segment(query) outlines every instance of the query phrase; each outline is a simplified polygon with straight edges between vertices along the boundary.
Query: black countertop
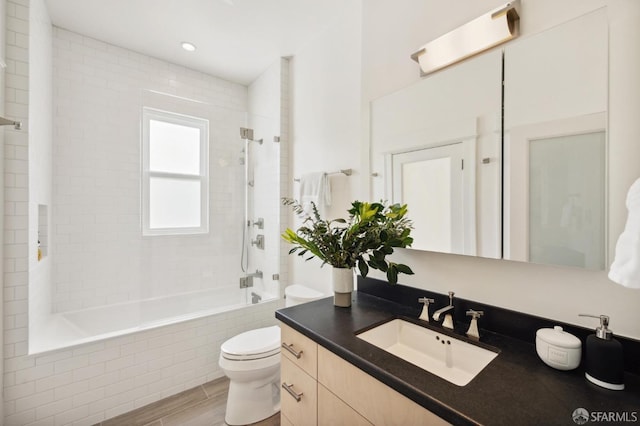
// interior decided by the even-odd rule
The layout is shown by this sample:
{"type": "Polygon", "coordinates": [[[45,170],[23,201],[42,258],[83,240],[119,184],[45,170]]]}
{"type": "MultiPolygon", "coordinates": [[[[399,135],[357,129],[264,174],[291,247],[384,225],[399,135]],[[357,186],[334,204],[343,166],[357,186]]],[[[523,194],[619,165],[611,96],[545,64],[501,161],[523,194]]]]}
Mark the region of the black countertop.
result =
{"type": "MultiPolygon", "coordinates": [[[[626,373],[625,378],[626,389],[622,391],[606,390],[587,381],[581,368],[571,371],[559,371],[547,366],[538,358],[534,345],[514,338],[481,330],[482,342],[500,350],[500,354],[468,384],[462,387],[453,384],[355,337],[356,332],[398,317],[416,320],[415,308],[401,305],[382,298],[355,291],[351,308],[334,307],[332,297],[276,311],[276,318],[367,373],[449,422],[458,425],[575,425],[571,414],[578,408],[583,408],[606,424],[640,424],[640,377],[626,373]],[[602,421],[604,415],[610,420],[618,416],[616,421],[602,421]]],[[[454,335],[462,340],[466,338],[439,327],[430,325],[441,333],[454,335]]]]}

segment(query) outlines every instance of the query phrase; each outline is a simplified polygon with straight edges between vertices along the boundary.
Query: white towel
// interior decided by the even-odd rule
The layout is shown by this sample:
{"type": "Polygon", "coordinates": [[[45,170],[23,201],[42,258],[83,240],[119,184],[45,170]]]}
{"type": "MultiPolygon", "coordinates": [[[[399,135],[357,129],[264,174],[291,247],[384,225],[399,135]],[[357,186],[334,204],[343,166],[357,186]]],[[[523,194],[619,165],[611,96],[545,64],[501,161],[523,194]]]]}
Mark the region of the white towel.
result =
{"type": "Polygon", "coordinates": [[[640,178],[630,188],[626,200],[626,204],[628,211],[628,218],[624,229],[617,242],[614,260],[609,271],[609,278],[613,281],[626,287],[640,289],[640,178]]]}
{"type": "Polygon", "coordinates": [[[315,204],[321,215],[325,207],[331,205],[331,189],[329,179],[327,173],[323,172],[314,172],[302,175],[300,179],[299,198],[301,204],[306,214],[312,215],[312,210],[311,203],[315,204]]]}

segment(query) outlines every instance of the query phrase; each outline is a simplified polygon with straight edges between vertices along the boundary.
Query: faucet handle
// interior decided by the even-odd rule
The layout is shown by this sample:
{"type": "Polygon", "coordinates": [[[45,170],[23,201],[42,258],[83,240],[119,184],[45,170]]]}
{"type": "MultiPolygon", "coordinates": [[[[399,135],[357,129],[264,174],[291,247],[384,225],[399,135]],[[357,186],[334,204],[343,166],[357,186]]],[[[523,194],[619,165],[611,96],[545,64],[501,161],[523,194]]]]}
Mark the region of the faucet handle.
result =
{"type": "Polygon", "coordinates": [[[423,297],[422,298],[418,298],[418,302],[424,304],[422,311],[419,317],[419,319],[424,320],[428,322],[430,321],[429,317],[428,308],[430,303],[434,303],[434,299],[423,297]]]}
{"type": "Polygon", "coordinates": [[[478,323],[477,319],[485,313],[482,311],[477,311],[470,308],[465,314],[472,317],[469,327],[466,333],[469,338],[476,340],[480,340],[480,335],[477,322],[478,323]]]}
{"type": "Polygon", "coordinates": [[[466,313],[467,316],[471,316],[473,319],[477,319],[481,317],[485,313],[482,311],[478,311],[471,309],[469,309],[466,313]]]}

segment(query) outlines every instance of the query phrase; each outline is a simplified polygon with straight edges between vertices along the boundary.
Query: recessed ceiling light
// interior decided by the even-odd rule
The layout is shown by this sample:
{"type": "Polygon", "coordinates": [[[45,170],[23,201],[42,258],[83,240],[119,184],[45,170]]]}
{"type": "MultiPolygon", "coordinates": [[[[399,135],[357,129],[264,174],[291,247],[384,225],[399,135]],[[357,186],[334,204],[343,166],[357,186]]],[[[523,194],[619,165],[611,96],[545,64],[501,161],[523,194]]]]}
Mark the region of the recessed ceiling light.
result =
{"type": "Polygon", "coordinates": [[[189,42],[182,42],[181,45],[182,48],[187,51],[192,52],[196,50],[196,46],[193,44],[189,42]]]}

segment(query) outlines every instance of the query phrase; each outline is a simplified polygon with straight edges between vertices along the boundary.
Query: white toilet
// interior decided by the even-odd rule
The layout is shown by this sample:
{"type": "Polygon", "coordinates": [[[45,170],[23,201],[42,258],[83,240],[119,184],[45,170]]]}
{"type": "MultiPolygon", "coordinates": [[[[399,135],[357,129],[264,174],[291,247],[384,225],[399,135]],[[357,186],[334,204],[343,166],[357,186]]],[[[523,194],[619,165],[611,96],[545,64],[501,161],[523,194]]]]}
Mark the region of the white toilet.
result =
{"type": "Polygon", "coordinates": [[[287,307],[296,305],[320,299],[326,296],[316,290],[298,284],[294,284],[289,286],[285,288],[285,306],[287,307]]]}
{"type": "Polygon", "coordinates": [[[280,373],[280,329],[277,325],[244,332],[224,342],[221,346],[219,365],[230,380],[225,418],[225,422],[229,425],[244,425],[257,422],[276,414],[280,409],[280,391],[279,387],[280,373]]]}
{"type": "MultiPolygon", "coordinates": [[[[248,424],[257,422],[267,418],[280,411],[280,329],[277,325],[248,331],[235,336],[224,342],[221,346],[219,364],[225,374],[230,380],[225,417],[225,422],[231,426],[248,424]]],[[[286,306],[291,306],[325,297],[321,292],[299,285],[292,285],[285,288],[286,306]]]]}

